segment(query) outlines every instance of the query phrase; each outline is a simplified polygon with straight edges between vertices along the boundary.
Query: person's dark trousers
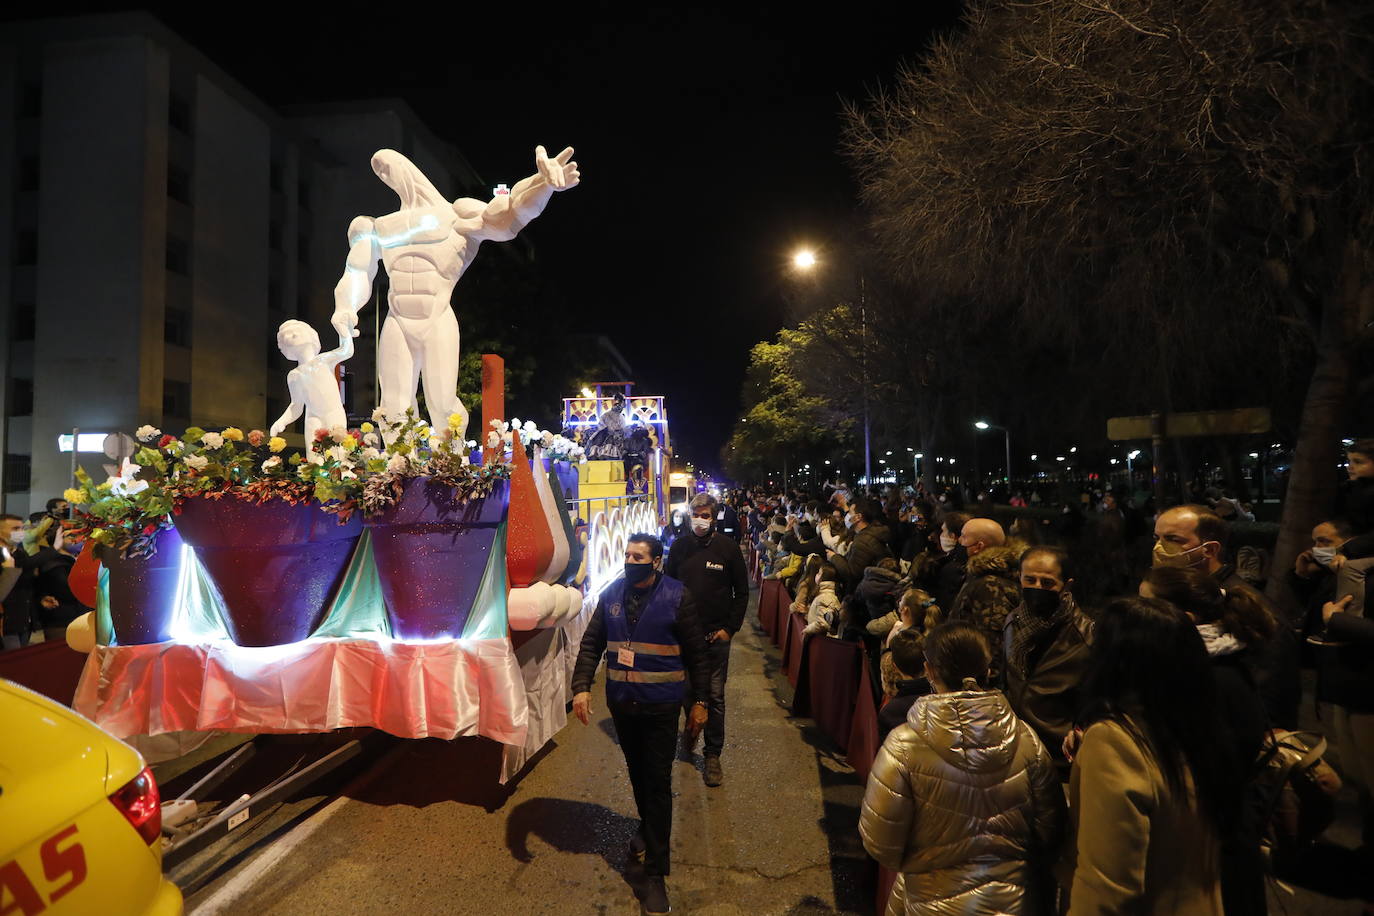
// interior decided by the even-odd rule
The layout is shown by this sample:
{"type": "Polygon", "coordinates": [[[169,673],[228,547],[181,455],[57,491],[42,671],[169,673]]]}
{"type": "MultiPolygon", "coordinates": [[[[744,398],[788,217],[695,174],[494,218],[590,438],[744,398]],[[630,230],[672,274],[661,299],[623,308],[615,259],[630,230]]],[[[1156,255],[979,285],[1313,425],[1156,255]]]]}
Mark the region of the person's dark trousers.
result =
{"type": "Polygon", "coordinates": [[[725,691],[732,640],[719,640],[708,645],[708,655],[710,663],[710,693],[708,703],[708,717],[704,730],[704,756],[721,756],[725,738],[725,691]]]}
{"type": "Polygon", "coordinates": [[[626,761],[634,796],[641,821],[640,832],[645,844],[644,873],[650,876],[668,876],[669,868],[672,809],[671,775],[676,749],[680,708],[675,704],[618,704],[609,706],[619,742],[626,761]]]}

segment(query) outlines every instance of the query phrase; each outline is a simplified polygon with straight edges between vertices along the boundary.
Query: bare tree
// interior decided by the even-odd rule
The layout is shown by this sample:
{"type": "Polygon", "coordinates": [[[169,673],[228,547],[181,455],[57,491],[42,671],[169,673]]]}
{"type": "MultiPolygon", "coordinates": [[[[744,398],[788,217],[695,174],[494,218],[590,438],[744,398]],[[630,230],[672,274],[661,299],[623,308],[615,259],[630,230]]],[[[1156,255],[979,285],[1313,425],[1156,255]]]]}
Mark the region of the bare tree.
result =
{"type": "Polygon", "coordinates": [[[1161,408],[1217,406],[1211,398],[1273,372],[1279,343],[1312,360],[1275,565],[1291,565],[1315,519],[1332,502],[1340,437],[1353,394],[1355,357],[1374,323],[1374,210],[1371,206],[1370,124],[1374,113],[1370,5],[1357,2],[1237,0],[974,0],[963,31],[938,43],[887,92],[849,113],[848,145],[882,244],[899,271],[988,309],[1012,300],[1023,304],[1014,319],[1031,339],[1100,342],[1102,358],[1140,380],[1161,408]]]}

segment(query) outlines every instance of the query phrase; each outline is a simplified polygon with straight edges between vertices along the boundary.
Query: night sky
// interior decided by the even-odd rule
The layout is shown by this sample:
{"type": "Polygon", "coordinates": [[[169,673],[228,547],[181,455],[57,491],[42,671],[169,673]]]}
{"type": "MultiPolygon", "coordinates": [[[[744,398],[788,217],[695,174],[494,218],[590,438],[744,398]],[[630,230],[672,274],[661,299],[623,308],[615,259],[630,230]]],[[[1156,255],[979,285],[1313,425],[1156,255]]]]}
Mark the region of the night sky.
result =
{"type": "MultiPolygon", "coordinates": [[[[960,3],[932,1],[918,4],[832,4],[816,15],[795,4],[726,10],[628,5],[443,4],[441,13],[403,14],[406,4],[335,4],[310,21],[282,17],[291,6],[165,4],[149,10],[270,104],[283,105],[382,96],[404,97],[438,135],[459,147],[487,181],[512,183],[533,171],[532,146],[575,146],[584,181],[580,187],[557,197],[530,231],[550,277],[566,301],[586,315],[585,328],[609,334],[636,370],[637,392],[667,395],[677,454],[712,469],[735,416],[749,346],[774,334],[787,318],[783,303],[787,254],[801,242],[821,244],[860,221],[853,179],[838,150],[842,101],[864,99],[927,45],[933,32],[956,24],[960,3]]],[[[113,11],[114,5],[68,4],[63,13],[113,11]]],[[[462,283],[454,297],[462,324],[462,283]]]]}

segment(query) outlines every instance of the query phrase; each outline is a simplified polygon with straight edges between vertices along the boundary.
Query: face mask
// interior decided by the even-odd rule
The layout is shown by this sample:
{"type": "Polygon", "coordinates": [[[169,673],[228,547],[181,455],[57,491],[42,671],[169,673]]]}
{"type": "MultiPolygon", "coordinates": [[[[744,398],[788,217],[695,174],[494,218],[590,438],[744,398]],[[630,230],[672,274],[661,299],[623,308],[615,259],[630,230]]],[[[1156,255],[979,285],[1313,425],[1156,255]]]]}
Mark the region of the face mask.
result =
{"type": "Polygon", "coordinates": [[[1205,545],[1201,544],[1194,548],[1185,550],[1172,543],[1161,540],[1155,543],[1152,553],[1152,562],[1154,566],[1168,566],[1186,568],[1200,565],[1207,559],[1203,551],[1205,545]]]}
{"type": "Polygon", "coordinates": [[[652,563],[647,564],[637,563],[626,563],[624,566],[624,576],[627,584],[633,586],[642,584],[650,578],[654,573],[655,569],[652,563]]]}
{"type": "Polygon", "coordinates": [[[703,519],[694,516],[691,520],[691,526],[694,533],[698,536],[703,536],[710,531],[713,523],[712,519],[703,519]]]}
{"type": "Polygon", "coordinates": [[[9,535],[9,542],[15,546],[21,546],[24,540],[24,532],[22,528],[14,531],[9,535]]]}
{"type": "Polygon", "coordinates": [[[1311,553],[1314,560],[1321,565],[1329,568],[1338,551],[1338,548],[1332,547],[1315,547],[1311,549],[1311,553]]]}
{"type": "Polygon", "coordinates": [[[1048,617],[1057,609],[1060,598],[1060,593],[1052,590],[1036,587],[1026,587],[1022,589],[1023,598],[1029,611],[1033,614],[1040,617],[1048,617]]]}
{"type": "Polygon", "coordinates": [[[853,529],[855,522],[855,518],[851,515],[846,515],[844,520],[846,528],[853,529]]]}
{"type": "Polygon", "coordinates": [[[941,534],[939,541],[941,549],[946,553],[953,551],[957,544],[957,539],[950,535],[941,534]]]}

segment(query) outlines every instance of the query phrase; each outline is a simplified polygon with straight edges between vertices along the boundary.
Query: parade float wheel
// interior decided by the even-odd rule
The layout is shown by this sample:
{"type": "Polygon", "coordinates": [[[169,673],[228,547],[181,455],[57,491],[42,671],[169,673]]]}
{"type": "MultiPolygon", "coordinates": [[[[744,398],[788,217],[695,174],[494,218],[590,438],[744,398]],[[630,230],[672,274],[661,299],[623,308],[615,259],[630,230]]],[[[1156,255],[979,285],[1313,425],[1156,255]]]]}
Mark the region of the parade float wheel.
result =
{"type": "Polygon", "coordinates": [[[240,646],[284,645],[307,638],[320,622],[345,573],[361,532],[361,521],[356,514],[343,524],[314,504],[293,505],[276,499],[257,504],[226,497],[214,501],[201,497],[186,500],[175,524],[183,539],[195,548],[198,559],[223,599],[226,627],[233,641],[240,646]]]}

